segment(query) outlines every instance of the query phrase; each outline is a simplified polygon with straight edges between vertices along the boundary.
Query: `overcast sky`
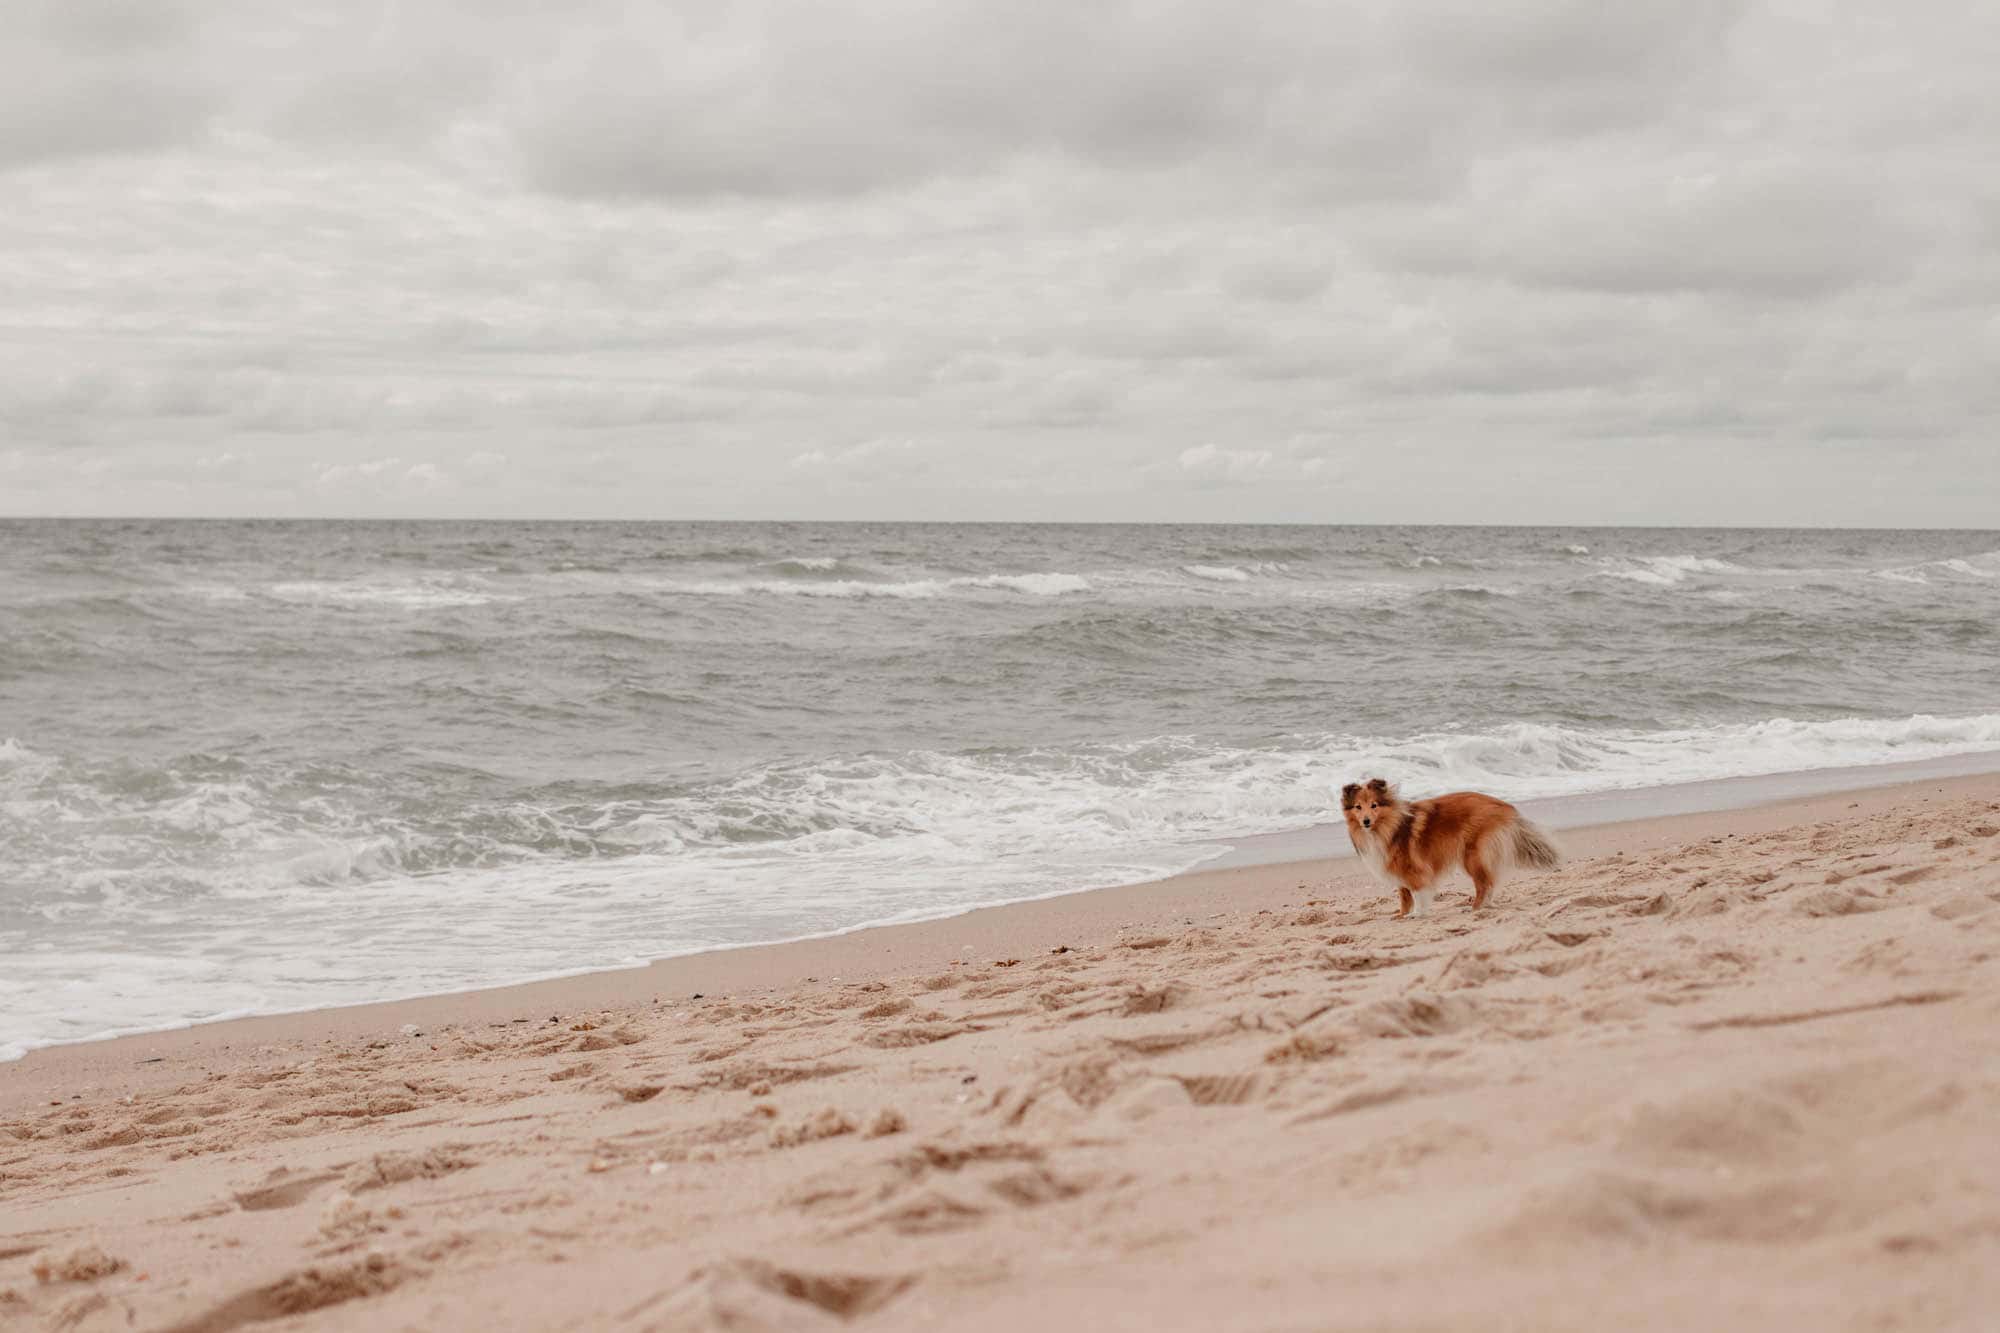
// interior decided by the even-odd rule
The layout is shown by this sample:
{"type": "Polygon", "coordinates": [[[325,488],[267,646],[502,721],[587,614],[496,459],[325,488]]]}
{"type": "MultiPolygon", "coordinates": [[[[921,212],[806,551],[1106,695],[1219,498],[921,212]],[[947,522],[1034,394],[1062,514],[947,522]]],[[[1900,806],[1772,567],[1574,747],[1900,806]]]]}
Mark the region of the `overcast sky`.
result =
{"type": "Polygon", "coordinates": [[[1994,526],[2000,495],[2000,7],[1950,0],[1760,3],[1725,0],[1410,0],[1135,3],[802,0],[793,4],[482,0],[0,0],[0,513],[1922,524],[1994,526]]]}

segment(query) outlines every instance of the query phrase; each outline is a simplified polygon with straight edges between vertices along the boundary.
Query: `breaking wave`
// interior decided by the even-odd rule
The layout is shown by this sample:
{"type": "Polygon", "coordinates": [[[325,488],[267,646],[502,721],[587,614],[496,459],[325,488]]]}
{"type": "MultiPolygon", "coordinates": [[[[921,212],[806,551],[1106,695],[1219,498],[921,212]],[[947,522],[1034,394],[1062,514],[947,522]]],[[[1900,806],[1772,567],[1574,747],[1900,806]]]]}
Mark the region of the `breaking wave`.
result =
{"type": "Polygon", "coordinates": [[[663,583],[653,585],[657,591],[695,596],[733,596],[756,595],[925,600],[984,591],[1006,592],[1039,597],[1053,597],[1089,591],[1091,580],[1081,575],[1053,572],[955,577],[891,582],[872,582],[841,578],[822,582],[757,580],[738,582],[663,583]]]}
{"type": "Polygon", "coordinates": [[[1751,572],[1727,561],[1688,554],[1659,556],[1615,557],[1602,562],[1601,576],[1654,586],[1674,586],[1700,575],[1725,575],[1751,572]]]}
{"type": "MultiPolygon", "coordinates": [[[[389,580],[372,582],[354,581],[295,581],[271,584],[262,590],[265,595],[279,601],[312,605],[360,607],[383,606],[412,609],[471,606],[518,598],[498,592],[444,580],[426,581],[389,580]]],[[[233,600],[230,588],[209,588],[208,595],[223,600],[233,600]]]]}
{"type": "Polygon", "coordinates": [[[1281,576],[1292,572],[1288,562],[1258,561],[1239,565],[1220,565],[1188,564],[1180,567],[1180,572],[1186,576],[1207,582],[1220,583],[1243,583],[1262,577],[1281,576]]]}
{"type": "Polygon", "coordinates": [[[1935,581],[1970,580],[1981,581],[2000,580],[2000,550],[1970,557],[1944,559],[1875,571],[1875,578],[1894,582],[1929,584],[1935,581]]]}

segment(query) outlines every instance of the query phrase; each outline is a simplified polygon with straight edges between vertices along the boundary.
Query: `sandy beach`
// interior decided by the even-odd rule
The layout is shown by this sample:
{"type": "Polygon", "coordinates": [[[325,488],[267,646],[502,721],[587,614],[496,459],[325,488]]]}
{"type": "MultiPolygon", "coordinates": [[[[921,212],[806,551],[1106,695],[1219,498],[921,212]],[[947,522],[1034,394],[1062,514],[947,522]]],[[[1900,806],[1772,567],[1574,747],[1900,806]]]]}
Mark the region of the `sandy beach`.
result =
{"type": "Polygon", "coordinates": [[[228,4],[221,0],[26,0],[0,45],[0,412],[0,1333],[2000,1333],[2000,319],[2000,195],[1977,163],[2000,137],[2000,5],[1270,4],[228,4]]]}
{"type": "Polygon", "coordinates": [[[1990,1328],[2000,1301],[2000,1005],[2000,778],[1989,774],[1572,830],[1564,869],[1507,883],[1477,917],[1454,882],[1431,918],[1402,922],[1352,859],[1236,868],[791,945],[728,952],[514,988],[238,1022],[36,1052],[0,1069],[0,1326],[34,1329],[1022,1329],[1990,1328]]]}

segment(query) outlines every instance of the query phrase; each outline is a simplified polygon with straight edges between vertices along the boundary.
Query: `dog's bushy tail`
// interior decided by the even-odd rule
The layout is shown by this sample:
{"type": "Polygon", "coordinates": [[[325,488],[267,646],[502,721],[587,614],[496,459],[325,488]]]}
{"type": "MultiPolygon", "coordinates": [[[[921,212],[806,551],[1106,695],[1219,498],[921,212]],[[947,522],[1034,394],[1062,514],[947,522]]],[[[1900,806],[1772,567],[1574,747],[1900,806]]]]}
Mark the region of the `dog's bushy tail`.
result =
{"type": "Polygon", "coordinates": [[[1551,869],[1560,864],[1563,854],[1556,842],[1542,829],[1531,821],[1517,816],[1508,829],[1507,850],[1513,863],[1518,866],[1535,869],[1551,869]]]}

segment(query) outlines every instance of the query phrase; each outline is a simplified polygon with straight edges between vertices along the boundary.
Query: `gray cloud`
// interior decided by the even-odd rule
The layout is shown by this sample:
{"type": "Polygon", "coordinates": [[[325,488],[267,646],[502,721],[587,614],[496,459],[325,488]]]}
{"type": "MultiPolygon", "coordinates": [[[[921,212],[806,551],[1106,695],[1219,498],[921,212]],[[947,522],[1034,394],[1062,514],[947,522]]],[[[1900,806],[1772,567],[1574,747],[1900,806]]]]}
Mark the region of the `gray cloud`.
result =
{"type": "Polygon", "coordinates": [[[1709,71],[1738,6],[1644,1],[1613,9],[1554,2],[1513,6],[1356,4],[1334,8],[1287,0],[1243,10],[1204,2],[1139,8],[1078,6],[998,7],[980,0],[881,6],[726,6],[698,21],[630,11],[571,42],[501,94],[510,135],[528,178],[546,189],[590,195],[775,195],[866,190],[931,178],[976,176],[1027,158],[1054,157],[1125,172],[1199,168],[1222,180],[1255,179],[1294,192],[1394,198],[1443,187],[1496,132],[1568,136],[1645,123],[1709,71]]]}
{"type": "Polygon", "coordinates": [[[998,12],[991,4],[946,0],[863,8],[736,5],[696,23],[656,15],[622,21],[584,39],[508,91],[507,110],[529,178],[552,188],[590,194],[780,194],[868,189],[910,179],[977,174],[1024,155],[1063,154],[1098,162],[1138,165],[1169,163],[1238,133],[1259,108],[1250,88],[1269,79],[1276,56],[1261,27],[1213,6],[1168,6],[1148,16],[1119,9],[1046,5],[998,12]]]}
{"type": "Polygon", "coordinates": [[[1738,5],[1641,0],[1613,9],[1544,0],[1502,7],[1359,0],[1339,7],[1280,0],[1245,11],[1202,0],[1158,6],[1000,6],[985,0],[647,6],[589,0],[565,8],[458,0],[349,6],[187,0],[150,7],[125,0],[36,1],[18,69],[50,71],[40,85],[16,79],[17,110],[43,156],[62,156],[123,125],[154,127],[130,147],[173,141],[198,125],[310,143],[427,144],[448,157],[484,148],[541,188],[593,197],[793,196],[978,176],[1023,160],[1058,158],[1115,170],[1166,171],[1192,167],[1239,177],[1303,175],[1344,193],[1394,196],[1442,183],[1497,133],[1567,136],[1646,122],[1710,73],[1738,5]],[[66,116],[95,91],[93,117],[66,116]],[[160,117],[170,93],[182,113],[160,117]]]}
{"type": "Polygon", "coordinates": [[[191,141],[199,134],[214,106],[217,92],[191,63],[198,28],[186,6],[165,0],[156,4],[138,0],[23,0],[6,16],[7,40],[0,44],[0,167],[157,149],[191,141]]]}
{"type": "Polygon", "coordinates": [[[1524,170],[1497,189],[1456,204],[1382,242],[1379,253],[1405,267],[1430,271],[1502,275],[1523,284],[1634,294],[1687,291],[1781,297],[1806,297],[1830,293],[1858,283],[1890,279],[1907,270],[1924,238],[1920,226],[1856,172],[1755,164],[1722,173],[1708,168],[1665,174],[1656,160],[1639,168],[1609,160],[1586,172],[1567,162],[1558,178],[1524,170]]]}
{"type": "Polygon", "coordinates": [[[0,508],[929,517],[1990,521],[2000,224],[1989,146],[2000,136],[2000,19],[1961,6],[1566,0],[1055,6],[982,2],[547,6],[507,0],[369,4],[40,0],[12,25],[0,72],[0,286],[0,508]],[[1728,494],[1683,478],[1690,460],[1731,469],[1728,494]],[[1868,449],[1919,451],[1930,466],[1863,467],[1868,449]],[[1800,507],[1801,470],[1825,480],[1800,507]]]}

